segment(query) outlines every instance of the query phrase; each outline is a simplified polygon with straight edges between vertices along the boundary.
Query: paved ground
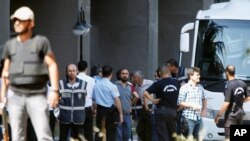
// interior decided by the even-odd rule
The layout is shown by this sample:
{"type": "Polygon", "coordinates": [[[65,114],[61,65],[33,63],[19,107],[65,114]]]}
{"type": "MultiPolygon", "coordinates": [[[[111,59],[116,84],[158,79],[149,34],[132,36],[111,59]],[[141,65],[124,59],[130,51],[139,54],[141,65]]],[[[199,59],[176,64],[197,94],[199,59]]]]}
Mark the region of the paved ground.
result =
{"type": "MultiPolygon", "coordinates": [[[[130,141],[138,141],[138,136],[136,135],[135,128],[132,128],[133,134],[133,139],[128,140],[130,141]]],[[[58,125],[56,125],[56,131],[55,135],[56,133],[55,141],[59,141],[58,130],[58,125]]]]}

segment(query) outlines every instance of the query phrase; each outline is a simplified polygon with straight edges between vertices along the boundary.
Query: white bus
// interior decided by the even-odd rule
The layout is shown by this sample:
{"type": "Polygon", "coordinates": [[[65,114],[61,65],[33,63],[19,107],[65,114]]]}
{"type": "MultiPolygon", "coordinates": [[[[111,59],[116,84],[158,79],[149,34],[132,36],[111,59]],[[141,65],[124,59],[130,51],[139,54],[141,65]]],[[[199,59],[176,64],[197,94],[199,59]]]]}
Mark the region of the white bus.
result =
{"type": "MultiPolygon", "coordinates": [[[[193,29],[194,37],[192,52],[191,66],[195,66],[201,68],[201,83],[203,84],[208,100],[208,108],[207,115],[204,119],[204,128],[205,126],[204,140],[224,140],[223,118],[218,126],[214,123],[214,119],[217,113],[220,109],[224,101],[224,97],[223,93],[226,80],[224,73],[225,67],[230,64],[234,65],[236,68],[236,77],[245,81],[250,89],[250,0],[232,0],[229,2],[220,3],[216,4],[212,4],[208,10],[202,10],[198,11],[195,22],[184,25],[181,31],[180,40],[180,64],[181,62],[183,53],[189,52],[189,31],[193,29]]],[[[244,103],[244,109],[246,113],[243,124],[250,124],[250,103],[244,103]]]]}

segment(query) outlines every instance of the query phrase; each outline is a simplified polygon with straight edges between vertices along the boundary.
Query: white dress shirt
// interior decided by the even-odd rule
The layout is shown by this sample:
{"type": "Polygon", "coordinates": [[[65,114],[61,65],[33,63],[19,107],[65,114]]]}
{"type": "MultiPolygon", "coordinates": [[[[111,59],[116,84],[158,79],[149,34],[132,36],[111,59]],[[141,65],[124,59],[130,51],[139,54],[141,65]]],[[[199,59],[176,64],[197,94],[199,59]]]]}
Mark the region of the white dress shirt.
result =
{"type": "Polygon", "coordinates": [[[78,78],[83,80],[87,82],[87,86],[86,91],[87,89],[87,94],[85,103],[85,107],[91,107],[92,105],[92,94],[95,83],[95,79],[87,75],[85,74],[87,73],[81,72],[77,75],[78,78]]]}

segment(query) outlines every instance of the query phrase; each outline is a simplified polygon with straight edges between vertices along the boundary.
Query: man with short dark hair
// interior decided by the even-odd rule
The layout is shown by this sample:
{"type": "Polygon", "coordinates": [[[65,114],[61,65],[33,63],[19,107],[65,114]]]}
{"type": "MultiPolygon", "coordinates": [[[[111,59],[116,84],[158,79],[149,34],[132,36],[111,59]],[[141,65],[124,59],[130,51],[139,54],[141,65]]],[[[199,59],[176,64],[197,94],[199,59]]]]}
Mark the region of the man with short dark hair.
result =
{"type": "Polygon", "coordinates": [[[226,77],[228,81],[225,87],[224,93],[225,99],[220,111],[218,112],[216,117],[214,120],[217,125],[218,123],[218,122],[223,113],[225,112],[225,121],[224,125],[225,129],[225,140],[228,141],[230,138],[230,125],[238,125],[242,124],[242,121],[245,114],[244,112],[243,105],[244,102],[250,101],[250,93],[248,92],[247,85],[244,81],[235,78],[235,67],[232,65],[227,65],[225,73],[226,73],[226,77]]]}
{"type": "Polygon", "coordinates": [[[102,74],[102,67],[99,65],[94,65],[91,67],[90,76],[92,77],[96,80],[94,81],[97,82],[100,80],[101,80],[102,76],[101,78],[102,74]]]}
{"type": "Polygon", "coordinates": [[[179,66],[179,65],[175,59],[168,59],[170,60],[166,61],[166,65],[171,73],[171,75],[173,78],[177,78],[181,83],[187,82],[187,78],[188,80],[186,72],[186,68],[182,66],[179,66]]]}
{"type": "Polygon", "coordinates": [[[88,65],[88,63],[84,60],[78,62],[78,69],[79,73],[78,73],[77,77],[87,82],[87,86],[86,91],[87,89],[87,94],[85,104],[85,122],[83,126],[84,131],[84,135],[87,140],[89,141],[93,141],[93,117],[92,96],[93,90],[95,83],[95,79],[87,75],[86,76],[88,65]]]}
{"type": "MultiPolygon", "coordinates": [[[[95,104],[94,109],[96,109],[96,114],[97,112],[96,119],[96,126],[100,129],[102,133],[106,134],[107,139],[105,140],[110,141],[115,141],[116,133],[116,123],[122,123],[123,121],[123,116],[122,111],[121,102],[119,98],[120,95],[117,87],[110,81],[112,77],[113,69],[111,66],[105,65],[102,68],[102,79],[98,81],[99,82],[95,84],[93,92],[93,101],[95,104]],[[115,112],[116,107],[119,113],[118,118],[119,119],[116,119],[115,112]]],[[[102,139],[99,135],[101,134],[97,133],[95,137],[95,141],[101,141],[102,139]]]]}

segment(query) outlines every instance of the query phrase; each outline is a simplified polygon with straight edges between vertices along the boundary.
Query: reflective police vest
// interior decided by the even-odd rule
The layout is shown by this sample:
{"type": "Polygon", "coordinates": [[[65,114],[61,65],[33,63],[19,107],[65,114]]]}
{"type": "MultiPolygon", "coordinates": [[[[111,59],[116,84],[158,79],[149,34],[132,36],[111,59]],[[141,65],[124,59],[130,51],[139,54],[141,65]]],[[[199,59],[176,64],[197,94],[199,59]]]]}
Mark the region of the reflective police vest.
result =
{"type": "Polygon", "coordinates": [[[84,81],[77,78],[76,81],[79,85],[75,87],[70,87],[66,84],[68,84],[68,81],[66,80],[61,80],[59,81],[59,85],[60,89],[59,90],[61,99],[60,100],[59,105],[60,113],[58,119],[61,123],[70,124],[68,123],[79,124],[84,124],[85,118],[85,98],[87,93],[86,90],[87,83],[84,81]]]}
{"type": "Polygon", "coordinates": [[[39,84],[44,85],[47,83],[48,79],[48,70],[47,66],[44,62],[44,58],[45,54],[43,54],[42,50],[42,46],[41,42],[45,42],[44,43],[48,42],[46,38],[42,36],[36,35],[31,39],[29,43],[22,47],[18,47],[18,41],[15,39],[10,40],[9,50],[11,62],[10,61],[9,76],[10,80],[10,84],[14,85],[31,84],[39,84]]]}

